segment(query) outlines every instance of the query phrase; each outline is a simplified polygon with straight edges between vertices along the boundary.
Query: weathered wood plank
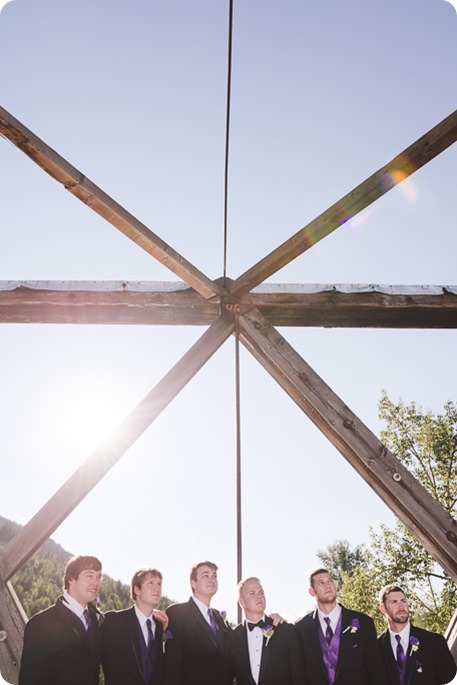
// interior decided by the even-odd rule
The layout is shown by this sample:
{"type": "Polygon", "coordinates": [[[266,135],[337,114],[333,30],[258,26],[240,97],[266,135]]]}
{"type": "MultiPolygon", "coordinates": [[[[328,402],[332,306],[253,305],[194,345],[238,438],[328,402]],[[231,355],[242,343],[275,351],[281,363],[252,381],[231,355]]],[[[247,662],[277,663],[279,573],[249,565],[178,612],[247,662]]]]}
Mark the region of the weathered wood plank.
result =
{"type": "Polygon", "coordinates": [[[64,185],[66,189],[168,268],[206,299],[218,297],[219,290],[218,286],[120,205],[99,188],[4,109],[0,106],[0,133],[22,151],[53,178],[64,185]]]}
{"type": "MultiPolygon", "coordinates": [[[[211,325],[220,315],[220,305],[209,302],[184,283],[127,282],[11,282],[0,282],[0,323],[128,324],[133,325],[211,325]]],[[[274,326],[311,326],[365,328],[457,328],[457,286],[387,286],[379,285],[361,286],[345,284],[304,286],[285,284],[259,287],[235,302],[245,310],[255,305],[274,326]]]]}
{"type": "Polygon", "coordinates": [[[157,417],[233,332],[235,324],[228,318],[220,317],[200,338],[127,417],[109,439],[99,446],[81,466],[49,500],[41,509],[9,542],[0,553],[0,579],[6,582],[47,539],[151,424],[157,417]]]}
{"type": "Polygon", "coordinates": [[[6,682],[14,684],[18,682],[20,660],[22,651],[23,635],[25,624],[27,618],[13,588],[10,583],[5,583],[0,580],[0,630],[4,632],[5,636],[0,642],[0,672],[3,678],[6,682]]]}
{"type": "Polygon", "coordinates": [[[457,523],[433,498],[395,457],[325,383],[256,309],[238,317],[240,340],[255,357],[324,434],[444,569],[457,581],[457,523]]]}
{"type": "Polygon", "coordinates": [[[252,289],[346,222],[394,187],[398,182],[398,178],[404,179],[412,174],[446,149],[457,140],[457,109],[402,152],[291,237],[235,280],[231,288],[233,294],[237,296],[252,289]]]}

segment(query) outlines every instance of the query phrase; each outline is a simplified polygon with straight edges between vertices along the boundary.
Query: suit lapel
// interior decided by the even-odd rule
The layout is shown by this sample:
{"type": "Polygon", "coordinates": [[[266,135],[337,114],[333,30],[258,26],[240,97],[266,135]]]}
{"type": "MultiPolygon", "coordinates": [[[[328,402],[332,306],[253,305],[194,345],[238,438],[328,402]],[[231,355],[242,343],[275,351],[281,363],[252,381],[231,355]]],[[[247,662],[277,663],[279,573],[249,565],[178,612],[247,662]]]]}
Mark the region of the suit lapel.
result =
{"type": "Polygon", "coordinates": [[[245,622],[240,624],[235,634],[237,643],[235,647],[236,652],[240,661],[241,673],[249,674],[249,680],[251,685],[255,685],[255,682],[252,676],[248,643],[248,630],[245,622]]]}
{"type": "Polygon", "coordinates": [[[410,624],[410,643],[408,647],[407,654],[406,670],[405,679],[405,685],[410,685],[412,679],[412,675],[416,669],[416,657],[417,651],[416,649],[412,650],[413,645],[411,643],[411,637],[418,639],[414,626],[410,624]]]}
{"type": "Polygon", "coordinates": [[[71,629],[75,635],[77,635],[86,646],[90,649],[89,641],[87,637],[86,631],[81,621],[71,609],[66,606],[61,596],[57,601],[55,607],[59,616],[71,629]]]}
{"type": "Polygon", "coordinates": [[[387,667],[388,674],[391,681],[394,685],[399,685],[400,682],[396,659],[393,652],[391,643],[389,630],[386,630],[380,638],[383,651],[385,659],[385,663],[387,667]]]}
{"type": "Polygon", "coordinates": [[[140,626],[133,606],[126,612],[127,633],[130,637],[130,642],[133,658],[137,668],[143,679],[144,679],[142,660],[142,656],[140,644],[140,626]]]}
{"type": "Polygon", "coordinates": [[[328,674],[325,665],[322,652],[319,636],[321,630],[317,607],[312,615],[313,620],[311,626],[311,633],[310,637],[312,641],[313,645],[312,653],[316,655],[317,670],[320,672],[322,678],[328,683],[328,674]]]}
{"type": "MultiPolygon", "coordinates": [[[[205,639],[210,641],[217,649],[218,647],[217,640],[209,624],[205,619],[202,614],[199,608],[192,598],[190,598],[188,603],[190,611],[194,617],[199,630],[201,634],[205,636],[205,639]]],[[[218,612],[214,612],[215,615],[218,612]]]]}
{"type": "MultiPolygon", "coordinates": [[[[268,640],[264,635],[263,640],[263,644],[261,660],[259,675],[259,685],[262,679],[262,674],[266,671],[267,667],[272,651],[274,648],[272,642],[275,638],[274,634],[268,640]]],[[[265,620],[267,624],[273,626],[273,621],[269,616],[265,616],[265,620]]]]}

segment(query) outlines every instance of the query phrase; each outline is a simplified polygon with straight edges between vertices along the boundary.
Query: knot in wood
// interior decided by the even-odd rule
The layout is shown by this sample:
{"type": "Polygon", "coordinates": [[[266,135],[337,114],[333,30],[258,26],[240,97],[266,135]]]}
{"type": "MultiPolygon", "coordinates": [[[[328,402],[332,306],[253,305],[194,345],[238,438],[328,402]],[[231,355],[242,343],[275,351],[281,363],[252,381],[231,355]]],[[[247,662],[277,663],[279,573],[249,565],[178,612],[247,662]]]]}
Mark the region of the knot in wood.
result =
{"type": "Polygon", "coordinates": [[[347,429],[353,429],[354,427],[354,420],[347,418],[343,420],[343,426],[347,429]]]}

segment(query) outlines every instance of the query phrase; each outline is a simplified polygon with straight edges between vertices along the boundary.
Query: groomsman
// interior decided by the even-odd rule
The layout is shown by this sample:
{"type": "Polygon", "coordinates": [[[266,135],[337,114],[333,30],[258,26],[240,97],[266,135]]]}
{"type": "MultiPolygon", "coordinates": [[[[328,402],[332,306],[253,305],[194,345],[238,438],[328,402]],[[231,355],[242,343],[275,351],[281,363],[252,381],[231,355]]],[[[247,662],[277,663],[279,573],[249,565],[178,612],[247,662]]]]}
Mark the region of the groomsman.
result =
{"type": "Polygon", "coordinates": [[[284,623],[274,626],[274,617],[265,615],[266,601],[264,591],[258,578],[251,577],[241,581],[238,586],[240,606],[244,609],[245,621],[237,626],[232,635],[230,652],[232,672],[236,679],[237,685],[305,685],[304,676],[295,629],[293,625],[284,623]]]}
{"type": "Polygon", "coordinates": [[[188,602],[173,605],[168,608],[169,627],[172,637],[167,641],[165,649],[165,685],[232,685],[229,660],[229,639],[231,630],[225,621],[225,615],[209,606],[218,589],[217,566],[211,561],[198,562],[191,570],[190,579],[192,595],[188,602]]]}
{"type": "Polygon", "coordinates": [[[309,592],[316,600],[318,607],[295,624],[301,646],[308,680],[313,685],[387,685],[383,664],[379,652],[373,620],[365,614],[350,610],[337,603],[337,584],[327,569],[318,569],[311,574],[309,592]]]}
{"type": "Polygon", "coordinates": [[[408,601],[401,587],[392,584],[384,587],[380,592],[380,610],[385,616],[388,626],[387,630],[379,636],[378,640],[388,676],[386,682],[392,685],[442,685],[453,680],[457,670],[454,659],[443,636],[412,625],[409,620],[410,614],[408,601]]]}
{"type": "Polygon", "coordinates": [[[54,605],[33,616],[25,626],[23,650],[19,675],[19,685],[98,685],[100,664],[99,644],[100,632],[103,616],[95,605],[101,582],[102,564],[96,557],[79,555],[70,559],[66,565],[63,579],[64,593],[54,605]]]}
{"type": "Polygon", "coordinates": [[[142,568],[135,572],[131,581],[131,595],[134,605],[126,610],[107,612],[103,628],[101,657],[105,680],[105,685],[163,685],[163,638],[168,636],[168,632],[163,635],[162,620],[167,618],[164,613],[155,611],[162,596],[162,573],[154,568],[142,568]]]}

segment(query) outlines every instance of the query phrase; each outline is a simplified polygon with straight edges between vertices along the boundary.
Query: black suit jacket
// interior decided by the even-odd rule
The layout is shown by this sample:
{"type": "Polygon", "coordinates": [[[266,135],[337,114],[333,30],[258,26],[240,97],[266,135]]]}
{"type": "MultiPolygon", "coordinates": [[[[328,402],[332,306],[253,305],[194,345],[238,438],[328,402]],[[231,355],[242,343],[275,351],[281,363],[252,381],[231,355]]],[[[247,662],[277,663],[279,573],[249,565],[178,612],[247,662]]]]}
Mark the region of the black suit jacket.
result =
{"type": "Polygon", "coordinates": [[[165,685],[231,685],[229,657],[229,641],[231,630],[225,623],[217,610],[213,610],[218,629],[218,640],[214,635],[209,625],[204,618],[194,600],[190,598],[188,602],[170,606],[167,610],[169,621],[168,628],[173,636],[166,642],[165,655],[165,685]]]}
{"type": "Polygon", "coordinates": [[[102,664],[105,680],[105,685],[163,685],[163,664],[162,625],[159,621],[155,621],[155,639],[152,646],[154,669],[149,682],[145,679],[142,667],[142,657],[140,643],[139,623],[133,606],[129,609],[120,611],[113,611],[106,614],[102,632],[101,651],[102,664]]]}
{"type": "MultiPolygon", "coordinates": [[[[268,641],[264,636],[260,670],[259,675],[259,685],[305,685],[305,678],[295,629],[293,625],[284,623],[273,628],[274,632],[268,641]]],[[[232,673],[236,678],[237,685],[256,685],[252,676],[250,664],[246,623],[241,623],[235,629],[232,635],[230,649],[232,673]]],[[[267,624],[273,624],[271,617],[266,617],[267,624]]]]}
{"type": "MultiPolygon", "coordinates": [[[[416,627],[411,624],[410,635],[418,640],[417,649],[412,650],[411,645],[407,652],[407,657],[405,681],[405,685],[442,685],[451,681],[457,673],[456,664],[445,639],[442,635],[416,627]]],[[[378,641],[388,677],[387,683],[391,685],[399,685],[400,681],[396,664],[396,659],[391,644],[389,630],[387,630],[379,636],[378,641]]]]}
{"type": "Polygon", "coordinates": [[[55,605],[33,616],[25,626],[24,641],[18,685],[99,685],[100,649],[100,627],[104,617],[94,606],[89,606],[93,628],[93,639],[89,638],[82,621],[67,607],[60,596],[55,605]]]}
{"type": "MultiPolygon", "coordinates": [[[[376,633],[373,621],[369,616],[342,607],[342,626],[334,685],[386,685],[386,680],[383,663],[380,657],[376,633]],[[356,631],[352,632],[352,623],[356,619],[360,626],[356,631]]],[[[308,681],[314,685],[328,685],[328,676],[324,663],[319,638],[320,628],[317,609],[295,623],[303,655],[308,681]]]]}

